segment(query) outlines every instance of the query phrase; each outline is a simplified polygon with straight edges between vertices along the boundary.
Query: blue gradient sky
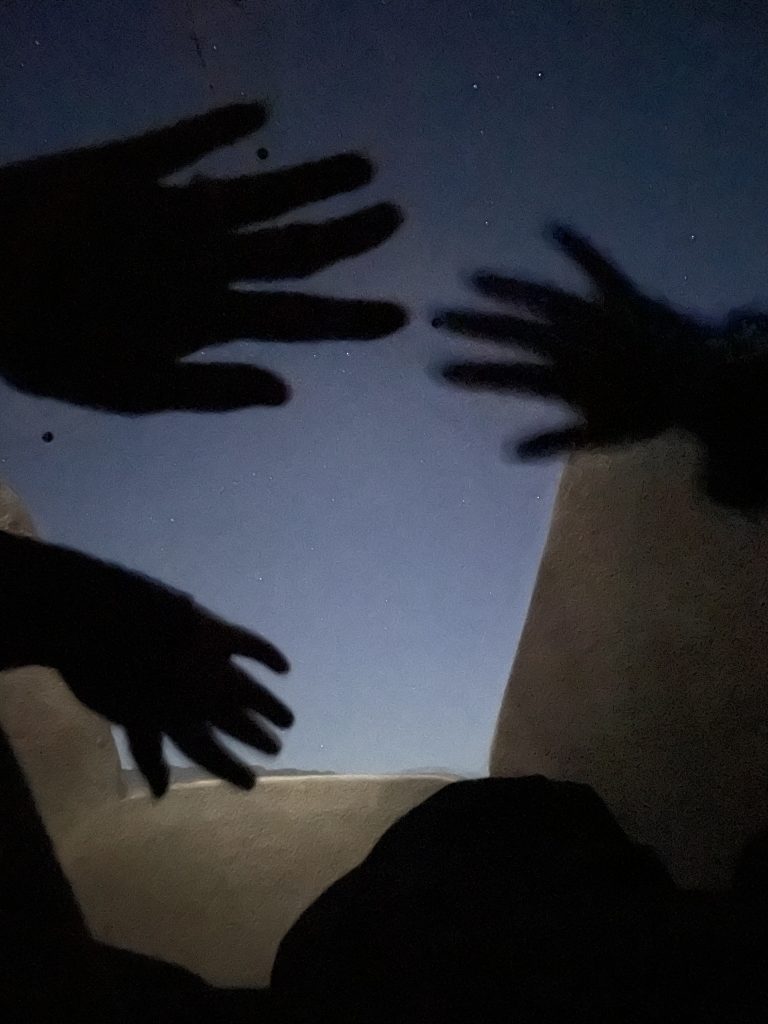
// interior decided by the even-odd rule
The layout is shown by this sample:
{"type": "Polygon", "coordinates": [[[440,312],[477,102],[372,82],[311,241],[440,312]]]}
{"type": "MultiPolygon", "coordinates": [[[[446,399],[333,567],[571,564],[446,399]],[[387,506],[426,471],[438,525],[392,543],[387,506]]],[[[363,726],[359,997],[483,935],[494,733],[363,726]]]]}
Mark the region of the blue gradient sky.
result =
{"type": "Polygon", "coordinates": [[[497,2],[383,0],[244,2],[217,0],[6,2],[0,6],[0,159],[9,160],[134,133],[235,99],[267,98],[275,113],[263,132],[199,165],[212,173],[240,173],[362,147],[381,169],[371,188],[306,213],[318,219],[384,198],[401,202],[409,219],[398,235],[382,249],[317,276],[310,288],[330,294],[399,297],[413,309],[414,323],[390,342],[319,347],[237,344],[226,350],[286,374],[296,395],[288,407],[211,416],[167,414],[134,421],[35,400],[0,387],[0,474],[21,493],[45,537],[144,571],[191,592],[213,610],[265,633],[289,654],[295,671],[276,685],[299,716],[276,766],[367,772],[439,765],[470,774],[483,772],[498,705],[524,620],[557,484],[558,463],[524,466],[501,461],[502,440],[562,420],[562,411],[542,403],[461,394],[435,384],[426,371],[439,360],[468,350],[429,329],[432,306],[467,297],[460,276],[476,266],[495,266],[575,284],[577,279],[540,237],[545,221],[564,218],[606,245],[643,286],[715,315],[731,305],[767,299],[768,15],[749,3],[497,2]],[[265,166],[254,155],[259,145],[271,151],[265,166]]]}

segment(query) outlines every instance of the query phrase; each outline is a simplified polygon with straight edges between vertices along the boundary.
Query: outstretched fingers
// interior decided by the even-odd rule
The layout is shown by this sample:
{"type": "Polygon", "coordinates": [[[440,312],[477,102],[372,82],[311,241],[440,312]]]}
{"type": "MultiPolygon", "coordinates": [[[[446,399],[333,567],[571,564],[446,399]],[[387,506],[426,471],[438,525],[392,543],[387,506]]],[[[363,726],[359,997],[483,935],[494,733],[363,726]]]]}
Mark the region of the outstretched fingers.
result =
{"type": "Polygon", "coordinates": [[[400,329],[407,321],[405,311],[395,303],[363,300],[345,300],[288,292],[249,292],[232,290],[228,293],[222,325],[230,338],[256,338],[276,341],[365,340],[384,337],[400,329]]]}
{"type": "Polygon", "coordinates": [[[281,749],[280,740],[263,724],[243,710],[231,710],[216,717],[212,724],[215,728],[225,732],[240,743],[261,751],[270,756],[276,755],[281,749]]]}
{"type": "Polygon", "coordinates": [[[555,286],[545,285],[517,278],[511,278],[487,272],[480,272],[473,276],[472,281],[475,288],[484,296],[523,307],[532,314],[551,320],[584,316],[590,308],[590,304],[581,297],[571,294],[555,286]]]}
{"type": "Polygon", "coordinates": [[[267,118],[267,111],[261,104],[253,102],[223,106],[194,117],[182,120],[173,125],[147,132],[137,137],[102,146],[102,154],[111,161],[119,161],[128,170],[135,170],[155,178],[167,176],[187,166],[220,147],[232,144],[262,126],[267,118]]]}
{"type": "Polygon", "coordinates": [[[369,251],[388,239],[402,223],[402,213],[392,204],[379,204],[346,216],[317,224],[305,223],[290,225],[231,236],[228,248],[228,272],[231,280],[259,279],[270,280],[293,277],[298,278],[306,277],[341,260],[369,251]]]}
{"type": "Polygon", "coordinates": [[[615,265],[596,249],[588,239],[564,225],[556,224],[549,228],[552,238],[569,258],[576,262],[596,286],[605,298],[624,300],[637,294],[634,284],[615,265]]]}
{"type": "Polygon", "coordinates": [[[233,363],[180,363],[175,364],[163,373],[158,372],[144,383],[136,396],[136,411],[146,412],[165,410],[204,411],[227,411],[258,406],[281,406],[290,398],[290,389],[282,379],[268,371],[247,364],[233,363]]]}
{"type": "Polygon", "coordinates": [[[126,734],[131,754],[139,770],[146,780],[154,796],[158,798],[163,796],[168,789],[169,781],[169,768],[164,758],[162,744],[162,736],[160,732],[139,727],[126,727],[126,734]]]}
{"type": "MultiPolygon", "coordinates": [[[[254,711],[280,728],[288,728],[294,723],[294,715],[288,707],[265,687],[255,681],[243,670],[233,664],[229,664],[225,671],[225,677],[221,682],[221,691],[228,707],[236,707],[254,711]]],[[[213,686],[219,685],[214,681],[213,686]]]]}
{"type": "Polygon", "coordinates": [[[248,790],[252,788],[255,780],[253,771],[234,756],[225,750],[212,734],[210,727],[197,725],[196,726],[178,727],[169,732],[169,737],[182,753],[192,761],[213,775],[224,780],[241,789],[248,790]]]}
{"type": "Polygon", "coordinates": [[[443,368],[442,373],[443,378],[450,383],[466,388],[510,392],[520,392],[534,394],[545,397],[562,396],[562,387],[557,375],[551,367],[536,364],[514,363],[453,363],[443,368]]]}
{"type": "Polygon", "coordinates": [[[217,618],[210,616],[205,627],[212,644],[221,655],[228,658],[232,655],[240,655],[260,662],[275,672],[283,674],[289,671],[290,666],[287,658],[279,649],[259,634],[217,618]]]}
{"type": "Polygon", "coordinates": [[[516,450],[519,457],[526,460],[547,457],[588,447],[591,443],[589,432],[585,426],[576,426],[543,433],[529,438],[519,443],[516,450]]]}
{"type": "Polygon", "coordinates": [[[460,335],[497,344],[519,347],[540,355],[551,355],[561,349],[562,345],[557,333],[548,325],[528,319],[500,314],[483,313],[472,310],[451,310],[440,313],[433,321],[434,325],[460,335]]]}
{"type": "Polygon", "coordinates": [[[175,189],[194,203],[204,206],[211,205],[224,226],[233,228],[277,217],[296,208],[354,190],[370,182],[374,173],[373,165],[366,157],[356,153],[346,153],[282,170],[230,179],[197,179],[185,186],[175,189]]]}

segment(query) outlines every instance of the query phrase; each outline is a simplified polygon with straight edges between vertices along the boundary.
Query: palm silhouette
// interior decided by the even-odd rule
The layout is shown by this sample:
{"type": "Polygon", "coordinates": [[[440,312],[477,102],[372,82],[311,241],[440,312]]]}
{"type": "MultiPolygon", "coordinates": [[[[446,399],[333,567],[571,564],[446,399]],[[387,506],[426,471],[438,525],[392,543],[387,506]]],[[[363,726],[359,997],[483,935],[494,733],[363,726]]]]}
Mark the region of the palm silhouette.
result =
{"type": "Polygon", "coordinates": [[[373,166],[361,155],[343,154],[293,168],[231,179],[196,178],[186,185],[164,184],[162,180],[217,148],[232,143],[261,126],[267,114],[257,103],[229,106],[132,139],[32,160],[0,169],[0,212],[6,256],[0,275],[0,371],[17,389],[127,414],[175,409],[216,410],[285,402],[288,386],[271,372],[247,364],[183,362],[183,358],[210,346],[242,338],[284,341],[378,338],[394,331],[406,321],[402,309],[389,302],[335,299],[303,294],[235,289],[232,284],[305,277],[335,262],[369,250],[388,238],[402,222],[397,207],[382,203],[326,222],[242,230],[311,203],[364,186],[373,176],[373,166]]]}

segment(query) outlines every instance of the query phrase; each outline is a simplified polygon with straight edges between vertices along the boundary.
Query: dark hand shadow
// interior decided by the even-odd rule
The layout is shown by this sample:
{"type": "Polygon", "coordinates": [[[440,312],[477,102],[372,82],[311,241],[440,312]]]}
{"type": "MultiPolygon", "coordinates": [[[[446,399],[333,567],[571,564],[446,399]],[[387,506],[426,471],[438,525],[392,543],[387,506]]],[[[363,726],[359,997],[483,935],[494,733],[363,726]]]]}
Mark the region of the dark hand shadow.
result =
{"type": "Polygon", "coordinates": [[[702,485],[713,500],[751,515],[768,504],[768,459],[746,454],[765,437],[768,422],[763,410],[768,392],[768,318],[747,312],[732,315],[724,325],[708,325],[642,294],[635,285],[585,238],[567,227],[555,226],[551,236],[586,275],[594,291],[591,299],[572,294],[555,286],[489,273],[476,273],[472,284],[481,295],[514,308],[514,314],[461,309],[447,310],[434,318],[433,325],[471,338],[529,353],[537,361],[452,363],[440,371],[441,378],[461,387],[555,398],[568,403],[580,418],[574,425],[529,437],[515,446],[520,458],[538,458],[576,450],[635,443],[676,427],[693,433],[703,445],[702,485]]]}
{"type": "Polygon", "coordinates": [[[229,179],[194,178],[188,185],[163,185],[162,180],[216,149],[235,142],[264,124],[266,110],[253,103],[224,107],[134,139],[40,158],[0,168],[0,223],[5,256],[0,267],[0,373],[19,390],[126,415],[177,410],[215,411],[284,403],[290,394],[284,380],[265,370],[245,364],[184,362],[184,356],[237,339],[300,341],[372,339],[388,335],[405,324],[405,311],[391,302],[336,299],[296,293],[233,289],[233,285],[301,278],[380,245],[403,220],[397,207],[383,203],[325,222],[251,228],[305,205],[360,188],[371,180],[375,169],[365,157],[348,153],[283,170],[229,179]]]}
{"type": "Polygon", "coordinates": [[[282,745],[271,727],[286,728],[293,723],[292,711],[232,660],[235,655],[252,659],[281,674],[290,667],[281,652],[261,637],[217,618],[187,597],[153,580],[73,551],[0,532],[0,552],[4,582],[0,603],[4,627],[0,642],[0,669],[37,664],[57,669],[77,698],[90,709],[125,728],[132,755],[155,796],[162,796],[168,788],[169,771],[161,743],[166,736],[190,759],[214,775],[246,790],[254,785],[254,772],[221,746],[213,729],[272,756],[282,745]]]}

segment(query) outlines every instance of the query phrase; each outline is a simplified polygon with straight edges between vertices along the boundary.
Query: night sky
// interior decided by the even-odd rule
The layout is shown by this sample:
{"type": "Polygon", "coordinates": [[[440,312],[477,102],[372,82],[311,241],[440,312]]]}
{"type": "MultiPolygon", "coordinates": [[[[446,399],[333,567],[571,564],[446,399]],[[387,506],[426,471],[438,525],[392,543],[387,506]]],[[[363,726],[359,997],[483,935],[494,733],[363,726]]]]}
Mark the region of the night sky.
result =
{"type": "Polygon", "coordinates": [[[642,287],[711,315],[753,301],[768,307],[768,9],[750,3],[598,0],[449,0],[257,0],[5,1],[0,4],[0,159],[6,161],[136,133],[231,101],[266,98],[274,114],[261,133],[197,166],[217,175],[269,169],[350,149],[366,150],[381,168],[372,186],[301,214],[317,220],[383,199],[403,205],[407,223],[385,247],[312,278],[306,289],[347,296],[398,298],[412,309],[412,324],[392,339],[372,343],[281,346],[243,342],[222,351],[285,374],[295,393],[286,407],[215,415],[167,414],[131,420],[22,396],[3,386],[0,398],[0,475],[22,495],[44,537],[152,574],[193,594],[214,611],[262,632],[286,651],[294,666],[287,680],[269,680],[298,714],[276,766],[369,772],[435,767],[482,774],[498,707],[525,616],[557,486],[559,462],[523,466],[502,459],[502,442],[562,421],[564,412],[551,404],[462,393],[436,383],[431,372],[439,361],[479,351],[429,328],[433,308],[470,299],[462,281],[473,268],[491,267],[576,285],[579,279],[541,237],[545,222],[564,219],[607,248],[642,287]]]}

